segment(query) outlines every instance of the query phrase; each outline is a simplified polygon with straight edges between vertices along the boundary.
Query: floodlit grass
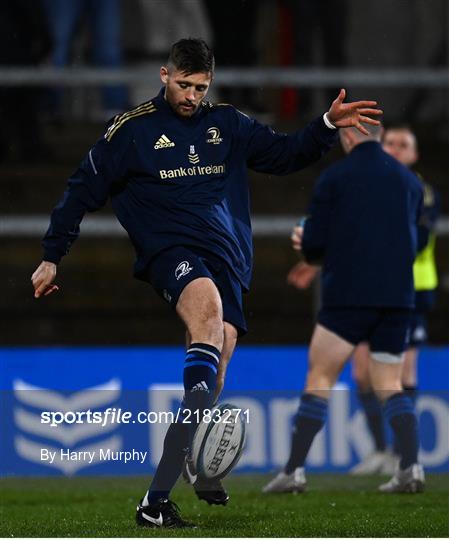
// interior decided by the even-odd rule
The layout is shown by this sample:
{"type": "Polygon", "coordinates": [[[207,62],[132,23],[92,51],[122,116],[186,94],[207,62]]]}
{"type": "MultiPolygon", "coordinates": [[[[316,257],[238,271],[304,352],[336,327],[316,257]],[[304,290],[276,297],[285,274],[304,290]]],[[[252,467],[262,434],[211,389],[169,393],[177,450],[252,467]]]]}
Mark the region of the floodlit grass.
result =
{"type": "Polygon", "coordinates": [[[0,537],[7,537],[99,537],[178,537],[182,536],[233,537],[330,537],[347,536],[370,537],[449,537],[449,474],[429,475],[425,493],[417,495],[384,495],[376,493],[376,487],[383,479],[376,477],[354,478],[344,475],[309,475],[309,490],[301,495],[262,495],[260,490],[269,476],[235,476],[224,481],[232,497],[227,507],[211,507],[197,500],[191,488],[180,482],[171,498],[180,505],[183,517],[196,523],[198,528],[189,530],[144,529],[137,527],[134,520],[136,504],[146,489],[149,479],[138,477],[9,478],[0,480],[0,537]]]}

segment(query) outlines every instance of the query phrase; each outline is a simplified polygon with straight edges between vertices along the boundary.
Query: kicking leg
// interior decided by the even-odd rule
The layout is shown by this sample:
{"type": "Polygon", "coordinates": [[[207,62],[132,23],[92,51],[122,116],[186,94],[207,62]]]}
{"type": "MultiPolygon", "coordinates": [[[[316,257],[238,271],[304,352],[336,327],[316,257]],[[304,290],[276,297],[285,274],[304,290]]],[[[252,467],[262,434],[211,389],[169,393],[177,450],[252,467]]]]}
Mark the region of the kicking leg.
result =
{"type": "MultiPolygon", "coordinates": [[[[193,485],[197,497],[201,500],[205,500],[208,504],[219,505],[226,505],[229,500],[229,496],[222,484],[220,480],[215,479],[207,480],[196,476],[193,463],[189,459],[185,459],[185,467],[183,471],[184,478],[193,485]]],[[[223,347],[217,374],[217,383],[215,391],[214,405],[218,400],[224,384],[227,367],[231,358],[236,345],[238,334],[237,329],[229,323],[224,322],[224,338],[223,347]]]]}
{"type": "Polygon", "coordinates": [[[212,280],[208,278],[198,278],[189,283],[180,295],[176,308],[178,314],[186,325],[189,342],[184,369],[184,385],[185,395],[183,407],[191,412],[187,423],[180,422],[171,424],[165,437],[163,454],[150,487],[141,503],[142,507],[158,505],[158,501],[167,500],[181,472],[186,453],[191,444],[197,425],[196,421],[205,409],[212,407],[216,389],[219,360],[224,337],[223,328],[221,298],[212,280]]]}
{"type": "Polygon", "coordinates": [[[184,369],[184,407],[190,411],[189,436],[189,448],[191,446],[196,429],[205,409],[211,409],[214,401],[217,382],[218,369],[224,338],[224,329],[221,298],[217,288],[213,281],[208,278],[198,278],[187,285],[180,296],[176,309],[178,314],[185,324],[191,340],[187,351],[184,369]]]}

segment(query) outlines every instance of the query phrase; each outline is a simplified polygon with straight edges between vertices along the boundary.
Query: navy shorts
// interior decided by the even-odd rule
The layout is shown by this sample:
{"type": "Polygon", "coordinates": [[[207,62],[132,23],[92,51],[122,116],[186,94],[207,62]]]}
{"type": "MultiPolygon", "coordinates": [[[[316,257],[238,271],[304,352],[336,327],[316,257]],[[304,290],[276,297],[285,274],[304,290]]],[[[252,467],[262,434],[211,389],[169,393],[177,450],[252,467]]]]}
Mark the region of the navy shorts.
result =
{"type": "Polygon", "coordinates": [[[416,291],[415,296],[415,308],[412,312],[411,316],[410,331],[410,338],[409,347],[418,347],[422,345],[426,342],[428,337],[427,324],[427,314],[432,308],[435,302],[435,290],[429,290],[427,291],[416,291]]]}
{"type": "Polygon", "coordinates": [[[223,320],[230,323],[237,328],[239,336],[244,335],[247,331],[246,321],[243,312],[242,286],[237,278],[223,260],[211,253],[195,247],[185,247],[178,246],[165,250],[157,255],[150,264],[146,273],[146,280],[150,282],[158,294],[168,302],[174,309],[185,286],[195,279],[202,277],[208,277],[215,283],[222,299],[223,313],[223,320]]]}
{"type": "Polygon", "coordinates": [[[368,342],[373,353],[388,353],[392,355],[399,355],[404,352],[408,345],[411,309],[397,308],[353,307],[355,308],[323,307],[318,314],[318,323],[350,343],[356,345],[361,342],[368,342]]]}

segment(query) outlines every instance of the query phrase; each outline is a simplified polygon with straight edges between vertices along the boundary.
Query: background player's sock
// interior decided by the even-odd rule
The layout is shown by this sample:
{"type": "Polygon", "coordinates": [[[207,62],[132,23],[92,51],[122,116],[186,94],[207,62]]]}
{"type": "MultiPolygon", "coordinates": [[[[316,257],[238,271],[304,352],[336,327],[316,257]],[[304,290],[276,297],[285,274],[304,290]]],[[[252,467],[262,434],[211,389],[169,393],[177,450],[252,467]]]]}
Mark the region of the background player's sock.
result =
{"type": "Polygon", "coordinates": [[[185,393],[184,400],[185,408],[191,411],[189,427],[189,446],[190,448],[198,423],[198,419],[201,420],[203,411],[211,408],[213,403],[216,385],[216,379],[220,355],[220,351],[211,345],[200,343],[192,343],[187,350],[184,368],[184,387],[185,393]]]}
{"type": "Polygon", "coordinates": [[[371,391],[367,392],[358,392],[358,398],[365,414],[369,430],[374,440],[376,451],[383,452],[386,448],[382,406],[374,392],[371,391]]]}
{"type": "MultiPolygon", "coordinates": [[[[415,386],[404,386],[403,388],[404,394],[406,394],[412,401],[414,408],[416,404],[417,392],[417,387],[415,386]]],[[[395,455],[400,455],[400,449],[398,440],[394,437],[393,438],[393,451],[395,455]]]]}
{"type": "Polygon", "coordinates": [[[301,400],[297,414],[295,418],[294,423],[290,456],[285,468],[285,473],[290,474],[298,467],[303,467],[306,458],[315,436],[320,430],[325,422],[328,404],[328,400],[311,394],[303,394],[301,400]]]}
{"type": "Polygon", "coordinates": [[[414,411],[413,402],[405,393],[401,392],[393,395],[386,401],[384,407],[385,417],[389,422],[393,430],[395,441],[400,457],[400,469],[406,469],[411,465],[418,462],[418,450],[419,444],[417,419],[414,411]]]}
{"type": "Polygon", "coordinates": [[[188,445],[188,424],[182,422],[172,423],[168,429],[164,441],[163,453],[150,487],[143,500],[142,505],[144,506],[155,503],[159,498],[168,498],[170,492],[176,483],[181,471],[186,454],[188,445]]]}

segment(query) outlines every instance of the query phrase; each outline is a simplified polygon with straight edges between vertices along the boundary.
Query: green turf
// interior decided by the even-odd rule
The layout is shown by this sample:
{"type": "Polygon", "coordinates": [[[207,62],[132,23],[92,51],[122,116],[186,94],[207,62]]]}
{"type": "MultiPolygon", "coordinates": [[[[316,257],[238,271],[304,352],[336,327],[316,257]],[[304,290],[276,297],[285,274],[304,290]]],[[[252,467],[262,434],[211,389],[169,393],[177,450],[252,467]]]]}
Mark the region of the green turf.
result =
{"type": "Polygon", "coordinates": [[[206,503],[198,501],[189,487],[181,484],[172,495],[181,508],[183,517],[195,522],[199,528],[186,530],[139,529],[134,522],[134,513],[137,500],[146,489],[147,479],[141,477],[127,478],[93,477],[87,478],[46,478],[32,479],[10,478],[0,480],[0,536],[69,537],[149,537],[153,536],[266,537],[348,536],[371,537],[449,537],[449,475],[441,475],[428,475],[426,493],[418,495],[382,495],[375,492],[380,478],[354,478],[344,475],[309,475],[309,488],[307,493],[299,495],[261,495],[260,488],[269,477],[263,476],[237,476],[227,479],[225,483],[230,492],[231,500],[227,507],[209,507],[206,503]]]}

